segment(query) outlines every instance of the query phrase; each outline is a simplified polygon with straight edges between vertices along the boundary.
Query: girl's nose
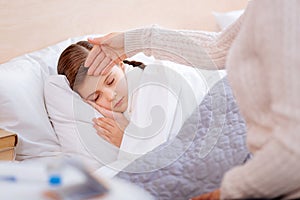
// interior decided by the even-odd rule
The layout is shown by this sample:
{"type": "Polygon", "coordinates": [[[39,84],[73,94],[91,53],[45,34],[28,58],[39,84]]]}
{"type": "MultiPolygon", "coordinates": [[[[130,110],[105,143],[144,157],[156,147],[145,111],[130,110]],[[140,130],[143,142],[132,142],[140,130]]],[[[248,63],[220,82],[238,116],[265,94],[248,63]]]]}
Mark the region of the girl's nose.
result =
{"type": "Polygon", "coordinates": [[[113,101],[114,100],[116,96],[116,92],[113,90],[107,90],[105,93],[107,94],[105,95],[108,101],[113,101]]]}

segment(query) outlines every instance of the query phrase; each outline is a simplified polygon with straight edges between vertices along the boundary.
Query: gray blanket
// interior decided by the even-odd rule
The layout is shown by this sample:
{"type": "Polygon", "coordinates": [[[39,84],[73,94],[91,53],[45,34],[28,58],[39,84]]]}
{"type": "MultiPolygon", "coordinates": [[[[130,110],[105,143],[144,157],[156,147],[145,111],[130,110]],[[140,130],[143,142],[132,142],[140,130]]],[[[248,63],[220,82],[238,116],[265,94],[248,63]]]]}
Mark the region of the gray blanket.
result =
{"type": "Polygon", "coordinates": [[[233,167],[242,164],[248,156],[248,152],[245,142],[245,134],[246,132],[244,120],[240,114],[236,102],[226,78],[224,78],[215,85],[210,91],[199,106],[184,124],[181,130],[176,138],[160,146],[136,160],[116,176],[125,179],[138,185],[148,191],[157,199],[162,199],[183,200],[219,188],[224,173],[233,167]]]}

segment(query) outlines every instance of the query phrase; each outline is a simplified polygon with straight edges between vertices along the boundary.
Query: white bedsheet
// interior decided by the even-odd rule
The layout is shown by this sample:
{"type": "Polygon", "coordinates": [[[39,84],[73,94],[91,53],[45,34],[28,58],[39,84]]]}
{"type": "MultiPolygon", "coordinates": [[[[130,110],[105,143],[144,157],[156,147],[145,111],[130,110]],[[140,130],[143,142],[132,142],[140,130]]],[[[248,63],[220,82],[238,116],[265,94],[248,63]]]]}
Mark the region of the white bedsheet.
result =
{"type": "MultiPolygon", "coordinates": [[[[102,174],[110,178],[114,176],[120,171],[137,158],[153,149],[169,139],[172,139],[176,136],[184,122],[201,102],[211,86],[218,80],[225,75],[225,72],[211,72],[210,76],[202,73],[199,70],[165,61],[161,61],[154,64],[148,65],[144,71],[138,68],[130,74],[128,79],[134,78],[134,80],[139,80],[139,84],[135,85],[139,89],[134,96],[136,96],[129,103],[129,105],[134,104],[135,108],[132,112],[131,121],[128,128],[125,131],[120,149],[118,160],[95,171],[96,174],[102,174]],[[148,135],[153,134],[153,128],[141,128],[141,126],[151,126],[156,117],[160,121],[165,120],[165,124],[158,124],[159,128],[155,135],[149,138],[141,138],[141,134],[148,135]],[[152,110],[155,106],[162,110],[156,114],[152,110]],[[135,126],[130,127],[131,122],[135,126]],[[164,115],[162,117],[157,115],[164,115]],[[142,85],[142,87],[137,86],[142,85]]],[[[129,86],[129,91],[132,91],[132,86],[129,86]]]]}

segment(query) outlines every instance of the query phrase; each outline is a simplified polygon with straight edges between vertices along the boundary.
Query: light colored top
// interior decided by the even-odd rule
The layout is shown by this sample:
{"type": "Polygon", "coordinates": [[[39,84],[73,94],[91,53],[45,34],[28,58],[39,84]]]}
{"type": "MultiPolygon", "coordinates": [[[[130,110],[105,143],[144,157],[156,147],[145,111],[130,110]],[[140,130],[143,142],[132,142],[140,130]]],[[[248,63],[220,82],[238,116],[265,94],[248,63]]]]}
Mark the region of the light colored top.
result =
{"type": "Polygon", "coordinates": [[[271,198],[282,195],[288,198],[300,197],[300,121],[300,83],[299,79],[300,71],[300,58],[299,54],[300,44],[300,5],[298,0],[253,0],[248,6],[243,16],[235,23],[220,33],[213,33],[197,31],[168,30],[155,26],[132,30],[125,33],[125,51],[129,56],[141,51],[148,55],[152,55],[158,59],[166,59],[200,68],[219,69],[226,67],[228,74],[228,78],[231,84],[242,114],[245,118],[247,125],[247,143],[250,150],[254,153],[254,157],[244,165],[233,168],[224,176],[221,187],[221,199],[256,197],[266,197],[271,198]]]}
{"type": "Polygon", "coordinates": [[[127,110],[124,114],[129,120],[129,124],[125,130],[120,148],[121,151],[138,156],[145,154],[161,144],[175,137],[178,133],[185,120],[189,117],[205,96],[208,89],[205,83],[205,80],[197,70],[192,68],[188,69],[181,65],[176,65],[166,66],[161,62],[157,62],[148,65],[144,70],[137,67],[126,70],[126,77],[128,85],[128,106],[127,110]],[[197,85],[197,89],[192,86],[197,85]]]}

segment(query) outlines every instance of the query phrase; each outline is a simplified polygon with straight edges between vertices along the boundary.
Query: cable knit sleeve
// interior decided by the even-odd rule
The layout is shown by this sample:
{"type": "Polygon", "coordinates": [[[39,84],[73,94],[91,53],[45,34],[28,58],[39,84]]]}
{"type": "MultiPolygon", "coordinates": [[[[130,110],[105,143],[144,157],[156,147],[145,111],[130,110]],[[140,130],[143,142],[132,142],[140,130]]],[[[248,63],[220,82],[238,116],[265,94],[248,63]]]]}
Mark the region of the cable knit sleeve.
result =
{"type": "Polygon", "coordinates": [[[167,60],[187,65],[204,69],[221,69],[225,68],[226,58],[231,45],[239,31],[243,17],[242,17],[222,32],[217,33],[215,32],[180,30],[175,30],[165,29],[155,25],[149,27],[136,29],[125,32],[125,52],[129,57],[135,55],[136,53],[143,52],[149,56],[153,55],[156,59],[167,60]]]}

